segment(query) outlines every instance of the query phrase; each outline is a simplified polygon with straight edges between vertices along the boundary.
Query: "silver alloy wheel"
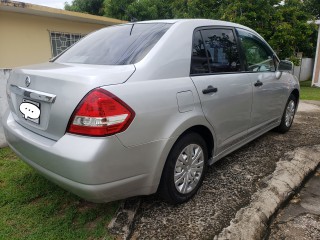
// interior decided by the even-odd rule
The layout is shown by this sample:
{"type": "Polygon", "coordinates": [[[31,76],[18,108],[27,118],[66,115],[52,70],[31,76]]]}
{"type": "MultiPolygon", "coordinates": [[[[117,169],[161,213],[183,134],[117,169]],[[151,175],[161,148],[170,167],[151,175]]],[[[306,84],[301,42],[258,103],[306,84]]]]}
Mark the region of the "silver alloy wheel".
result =
{"type": "Polygon", "coordinates": [[[290,127],[292,123],[294,117],[295,111],[295,102],[292,100],[290,100],[286,109],[285,121],[285,125],[288,127],[290,127]]]}
{"type": "Polygon", "coordinates": [[[179,193],[186,194],[190,192],[195,189],[199,182],[201,178],[203,172],[204,162],[204,158],[203,149],[199,145],[195,144],[191,144],[186,146],[180,154],[176,162],[174,172],[174,180],[176,189],[179,193]]]}

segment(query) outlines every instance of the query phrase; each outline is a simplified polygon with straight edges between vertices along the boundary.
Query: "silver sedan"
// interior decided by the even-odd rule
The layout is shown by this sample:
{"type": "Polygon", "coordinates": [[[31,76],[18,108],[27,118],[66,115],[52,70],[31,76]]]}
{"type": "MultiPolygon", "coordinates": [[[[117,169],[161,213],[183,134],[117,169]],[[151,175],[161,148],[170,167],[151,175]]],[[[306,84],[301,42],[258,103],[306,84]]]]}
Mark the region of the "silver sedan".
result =
{"type": "Polygon", "coordinates": [[[131,23],[109,27],[88,35],[62,54],[47,63],[15,69],[8,80],[7,89],[9,108],[3,120],[6,137],[11,148],[27,163],[47,178],[64,188],[88,200],[95,202],[105,202],[140,195],[146,195],[158,192],[165,200],[174,204],[187,201],[197,192],[204,178],[207,167],[252,140],[274,128],[283,133],[290,129],[299,102],[299,83],[292,73],[292,62],[280,61],[274,51],[258,33],[242,25],[221,21],[192,19],[194,20],[166,20],[131,23]]]}

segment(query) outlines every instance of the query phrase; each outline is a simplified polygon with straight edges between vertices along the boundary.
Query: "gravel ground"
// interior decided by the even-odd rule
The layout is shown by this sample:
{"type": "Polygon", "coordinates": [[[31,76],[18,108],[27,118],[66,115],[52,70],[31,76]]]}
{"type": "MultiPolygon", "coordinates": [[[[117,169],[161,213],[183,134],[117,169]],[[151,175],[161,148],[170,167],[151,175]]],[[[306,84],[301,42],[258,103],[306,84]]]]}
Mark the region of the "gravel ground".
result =
{"type": "Polygon", "coordinates": [[[272,131],[253,141],[235,152],[224,158],[209,168],[204,182],[197,195],[189,202],[179,206],[172,206],[163,202],[155,195],[141,198],[141,204],[134,221],[133,228],[130,239],[211,239],[222,231],[223,228],[229,226],[230,222],[235,216],[238,210],[248,205],[253,194],[260,189],[264,187],[264,179],[275,170],[276,162],[285,157],[298,147],[315,145],[320,144],[320,114],[311,106],[306,106],[307,111],[298,112],[291,130],[287,133],[282,135],[272,131]]]}
{"type": "MultiPolygon", "coordinates": [[[[270,187],[270,178],[273,174],[277,165],[281,167],[278,162],[289,163],[296,154],[304,161],[311,156],[316,160],[320,142],[320,108],[313,104],[302,102],[291,130],[285,134],[281,134],[271,131],[224,158],[209,168],[204,182],[197,195],[190,202],[177,206],[173,206],[165,203],[155,195],[130,199],[126,201],[124,206],[109,228],[118,238],[139,239],[201,239],[226,238],[230,233],[230,220],[233,226],[245,226],[246,221],[240,214],[235,218],[236,214],[242,212],[259,199],[259,193],[270,187]],[[134,216],[133,221],[130,220],[130,216],[134,216]],[[309,147],[316,145],[314,149],[309,147]],[[313,153],[307,151],[317,151],[313,153]]],[[[261,236],[261,230],[248,229],[244,227],[245,231],[244,236],[251,236],[256,231],[260,231],[261,236]]],[[[245,216],[249,219],[256,219],[257,216],[245,216]]],[[[302,172],[308,173],[303,164],[302,172]]],[[[237,239],[238,234],[236,232],[231,234],[237,239]]],[[[289,192],[284,194],[292,193],[289,187],[289,192]]],[[[265,230],[265,224],[261,227],[265,230]]],[[[271,193],[273,188],[271,184],[271,193]]]]}

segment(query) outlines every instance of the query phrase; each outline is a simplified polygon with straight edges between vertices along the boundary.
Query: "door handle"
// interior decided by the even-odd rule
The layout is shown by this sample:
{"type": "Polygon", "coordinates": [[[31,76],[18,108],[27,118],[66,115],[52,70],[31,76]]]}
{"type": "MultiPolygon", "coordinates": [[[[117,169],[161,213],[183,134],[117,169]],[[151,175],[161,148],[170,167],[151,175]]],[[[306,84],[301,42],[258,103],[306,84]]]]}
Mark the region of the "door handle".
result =
{"type": "Polygon", "coordinates": [[[207,88],[202,90],[203,94],[215,93],[219,90],[218,89],[210,85],[207,87],[207,88]]]}
{"type": "Polygon", "coordinates": [[[259,80],[255,83],[254,84],[255,87],[259,87],[263,85],[263,84],[264,83],[259,80]]]}

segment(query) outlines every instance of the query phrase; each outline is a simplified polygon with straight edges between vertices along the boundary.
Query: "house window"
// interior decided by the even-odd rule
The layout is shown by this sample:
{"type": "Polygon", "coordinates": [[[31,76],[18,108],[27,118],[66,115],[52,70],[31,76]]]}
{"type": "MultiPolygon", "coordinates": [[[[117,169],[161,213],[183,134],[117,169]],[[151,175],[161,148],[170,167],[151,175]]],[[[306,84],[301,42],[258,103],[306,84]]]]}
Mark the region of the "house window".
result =
{"type": "Polygon", "coordinates": [[[72,33],[56,32],[50,31],[51,46],[52,52],[52,56],[54,57],[56,56],[71,46],[83,37],[86,35],[84,34],[76,34],[72,33]]]}

